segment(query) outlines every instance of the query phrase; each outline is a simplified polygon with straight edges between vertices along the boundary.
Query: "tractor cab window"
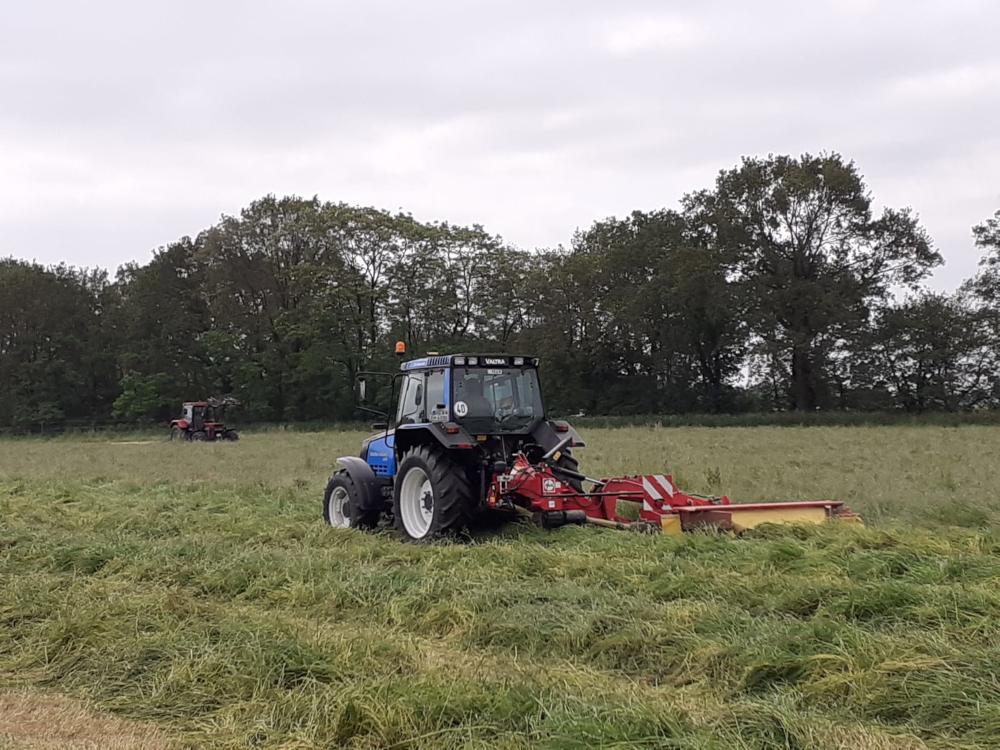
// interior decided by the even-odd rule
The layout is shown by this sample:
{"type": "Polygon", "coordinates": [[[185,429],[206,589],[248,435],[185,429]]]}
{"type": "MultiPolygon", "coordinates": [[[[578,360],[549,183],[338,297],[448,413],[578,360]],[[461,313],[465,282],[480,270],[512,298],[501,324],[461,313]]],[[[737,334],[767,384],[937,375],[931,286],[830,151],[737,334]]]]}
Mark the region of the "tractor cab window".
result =
{"type": "Polygon", "coordinates": [[[415,373],[405,376],[401,390],[397,415],[397,424],[409,424],[423,422],[424,404],[424,373],[415,373]]]}
{"type": "Polygon", "coordinates": [[[445,373],[443,369],[428,371],[426,379],[426,390],[424,399],[426,403],[425,413],[430,421],[447,421],[447,416],[445,392],[445,373]]]}
{"type": "Polygon", "coordinates": [[[532,369],[508,368],[485,369],[475,368],[455,370],[454,401],[454,414],[470,431],[481,433],[510,432],[522,430],[544,415],[536,371],[532,369]]]}
{"type": "Polygon", "coordinates": [[[486,395],[492,406],[494,411],[511,409],[514,405],[515,393],[514,382],[513,378],[494,378],[490,380],[486,395]]]}

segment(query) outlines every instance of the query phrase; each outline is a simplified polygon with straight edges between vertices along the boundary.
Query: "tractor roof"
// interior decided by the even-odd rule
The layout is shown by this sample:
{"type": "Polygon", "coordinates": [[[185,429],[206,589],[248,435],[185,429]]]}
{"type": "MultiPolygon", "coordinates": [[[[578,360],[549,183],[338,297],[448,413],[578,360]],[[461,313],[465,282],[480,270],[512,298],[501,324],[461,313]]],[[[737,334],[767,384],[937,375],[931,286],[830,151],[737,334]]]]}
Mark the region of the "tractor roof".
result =
{"type": "Polygon", "coordinates": [[[431,368],[449,367],[453,365],[464,366],[537,366],[537,359],[532,355],[501,353],[477,353],[465,354],[459,353],[444,355],[434,354],[401,363],[400,369],[404,371],[431,368]]]}

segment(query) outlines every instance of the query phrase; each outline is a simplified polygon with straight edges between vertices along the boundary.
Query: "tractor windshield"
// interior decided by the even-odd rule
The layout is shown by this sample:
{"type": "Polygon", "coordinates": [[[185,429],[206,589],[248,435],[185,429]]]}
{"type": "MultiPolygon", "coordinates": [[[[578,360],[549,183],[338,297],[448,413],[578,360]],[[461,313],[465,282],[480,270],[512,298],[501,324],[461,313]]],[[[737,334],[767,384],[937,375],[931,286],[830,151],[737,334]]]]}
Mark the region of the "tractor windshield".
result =
{"type": "Polygon", "coordinates": [[[488,434],[521,431],[536,420],[544,416],[540,389],[536,371],[532,368],[455,368],[454,373],[454,388],[453,409],[455,418],[471,432],[488,434]]]}

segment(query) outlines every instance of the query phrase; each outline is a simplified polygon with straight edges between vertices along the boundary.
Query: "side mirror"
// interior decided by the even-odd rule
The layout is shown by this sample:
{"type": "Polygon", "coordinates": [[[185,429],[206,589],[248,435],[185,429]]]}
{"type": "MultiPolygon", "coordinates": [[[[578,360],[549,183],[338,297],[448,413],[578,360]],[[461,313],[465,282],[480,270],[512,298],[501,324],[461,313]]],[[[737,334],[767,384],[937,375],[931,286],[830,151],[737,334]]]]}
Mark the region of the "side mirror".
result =
{"type": "Polygon", "coordinates": [[[416,386],[415,397],[415,405],[420,406],[422,402],[423,385],[419,384],[416,386]]]}
{"type": "Polygon", "coordinates": [[[366,400],[366,379],[359,379],[357,386],[357,390],[358,398],[359,402],[364,403],[366,400]]]}
{"type": "Polygon", "coordinates": [[[375,431],[382,431],[388,429],[388,423],[371,423],[371,429],[375,431]]]}

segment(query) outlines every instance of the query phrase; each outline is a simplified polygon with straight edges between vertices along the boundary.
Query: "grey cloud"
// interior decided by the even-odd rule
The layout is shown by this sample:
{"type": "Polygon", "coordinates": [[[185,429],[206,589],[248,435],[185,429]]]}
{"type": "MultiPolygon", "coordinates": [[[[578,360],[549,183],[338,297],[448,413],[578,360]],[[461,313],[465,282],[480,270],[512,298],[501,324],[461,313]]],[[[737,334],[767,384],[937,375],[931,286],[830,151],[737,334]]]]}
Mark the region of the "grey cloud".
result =
{"type": "Polygon", "coordinates": [[[684,192],[710,185],[715,173],[747,154],[834,150],[856,159],[880,203],[915,207],[949,261],[934,284],[951,288],[976,265],[968,228],[1000,206],[996,125],[1000,118],[1000,52],[993,41],[1000,11],[990,2],[655,2],[365,2],[179,2],[157,6],[111,0],[102,3],[38,2],[9,8],[0,26],[0,253],[105,266],[147,257],[154,246],[199,229],[265,192],[289,192],[411,210],[420,217],[480,223],[525,247],[567,243],[574,229],[609,214],[674,205],[684,192]]]}

